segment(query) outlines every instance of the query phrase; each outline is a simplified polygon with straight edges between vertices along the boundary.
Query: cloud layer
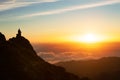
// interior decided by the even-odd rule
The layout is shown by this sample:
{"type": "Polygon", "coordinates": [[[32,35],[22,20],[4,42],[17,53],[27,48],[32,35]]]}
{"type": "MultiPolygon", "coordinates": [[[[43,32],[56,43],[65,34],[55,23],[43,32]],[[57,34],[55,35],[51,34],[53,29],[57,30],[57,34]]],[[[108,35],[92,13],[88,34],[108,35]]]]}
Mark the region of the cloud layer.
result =
{"type": "Polygon", "coordinates": [[[79,52],[62,52],[58,54],[57,54],[53,52],[39,52],[38,55],[39,56],[41,57],[45,60],[51,63],[63,62],[64,61],[78,60],[83,59],[87,59],[91,57],[93,57],[86,54],[79,52]]]}
{"type": "Polygon", "coordinates": [[[90,47],[86,47],[78,43],[79,44],[72,44],[68,43],[70,44],[40,44],[34,45],[34,49],[36,50],[38,56],[42,57],[45,60],[51,63],[61,62],[65,61],[78,60],[89,59],[93,59],[94,57],[94,59],[103,57],[116,56],[120,56],[120,43],[104,43],[100,45],[97,47],[90,48],[92,47],[88,46],[90,47]]]}

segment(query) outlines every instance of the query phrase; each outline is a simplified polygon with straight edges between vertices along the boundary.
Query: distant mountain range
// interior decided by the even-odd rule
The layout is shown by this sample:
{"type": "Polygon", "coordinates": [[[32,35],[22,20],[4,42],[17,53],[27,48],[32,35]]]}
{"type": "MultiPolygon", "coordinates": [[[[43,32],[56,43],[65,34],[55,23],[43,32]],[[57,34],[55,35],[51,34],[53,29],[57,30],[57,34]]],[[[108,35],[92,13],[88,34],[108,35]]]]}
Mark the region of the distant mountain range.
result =
{"type": "Polygon", "coordinates": [[[66,72],[66,70],[64,68],[55,66],[55,65],[50,64],[44,61],[43,59],[36,55],[36,53],[31,45],[29,41],[22,36],[21,37],[21,32],[22,31],[18,30],[18,34],[14,37],[10,39],[7,41],[5,37],[1,32],[0,35],[0,80],[87,80],[87,78],[80,79],[79,77],[71,73],[66,72]]]}
{"type": "Polygon", "coordinates": [[[120,57],[106,57],[96,60],[86,60],[72,61],[64,62],[60,62],[55,65],[60,66],[61,66],[65,68],[67,71],[75,74],[79,76],[86,77],[87,77],[91,80],[120,80],[120,57]]]}

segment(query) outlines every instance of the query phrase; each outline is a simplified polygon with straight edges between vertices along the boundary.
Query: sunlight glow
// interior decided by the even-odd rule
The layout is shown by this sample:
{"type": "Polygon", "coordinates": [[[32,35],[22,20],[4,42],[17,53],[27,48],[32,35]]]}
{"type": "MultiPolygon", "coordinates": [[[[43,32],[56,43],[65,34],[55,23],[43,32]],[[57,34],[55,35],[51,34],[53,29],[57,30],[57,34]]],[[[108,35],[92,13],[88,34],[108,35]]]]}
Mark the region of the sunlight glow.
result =
{"type": "Polygon", "coordinates": [[[85,35],[81,38],[82,43],[83,42],[92,43],[98,41],[97,37],[95,35],[91,34],[87,34],[85,35]]]}
{"type": "Polygon", "coordinates": [[[86,34],[85,34],[81,36],[78,36],[74,37],[74,40],[78,42],[87,43],[94,43],[98,42],[102,40],[100,36],[90,33],[86,34]]]}

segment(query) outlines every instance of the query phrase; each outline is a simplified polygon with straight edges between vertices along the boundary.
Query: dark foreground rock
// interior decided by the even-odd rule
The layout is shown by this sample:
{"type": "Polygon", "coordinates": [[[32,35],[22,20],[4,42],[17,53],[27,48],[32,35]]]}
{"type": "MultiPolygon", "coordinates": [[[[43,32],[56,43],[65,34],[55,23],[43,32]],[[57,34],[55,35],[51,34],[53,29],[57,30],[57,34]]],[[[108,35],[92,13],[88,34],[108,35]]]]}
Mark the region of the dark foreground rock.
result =
{"type": "Polygon", "coordinates": [[[64,68],[55,66],[44,61],[44,60],[37,56],[37,55],[33,48],[28,40],[21,36],[21,31],[19,30],[17,35],[15,36],[17,37],[12,38],[7,41],[6,41],[5,37],[1,32],[0,35],[0,80],[83,80],[78,77],[70,73],[66,72],[64,68]]]}

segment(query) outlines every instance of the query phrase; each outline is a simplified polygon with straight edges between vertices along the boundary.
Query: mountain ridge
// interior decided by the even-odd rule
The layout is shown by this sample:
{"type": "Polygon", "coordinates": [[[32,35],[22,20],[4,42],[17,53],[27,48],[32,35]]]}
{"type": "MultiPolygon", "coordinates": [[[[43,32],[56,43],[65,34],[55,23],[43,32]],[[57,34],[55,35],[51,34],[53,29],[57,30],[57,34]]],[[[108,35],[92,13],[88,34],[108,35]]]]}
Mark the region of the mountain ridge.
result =
{"type": "Polygon", "coordinates": [[[44,61],[42,58],[38,57],[36,53],[28,40],[22,36],[21,37],[21,32],[19,28],[17,36],[12,38],[11,38],[8,40],[7,41],[5,37],[1,32],[0,35],[0,66],[0,80],[84,80],[86,79],[81,79],[77,76],[71,73],[66,72],[66,70],[64,68],[60,67],[50,64],[49,63],[44,61]]]}
{"type": "Polygon", "coordinates": [[[84,60],[74,61],[60,62],[55,65],[59,66],[64,67],[67,71],[75,74],[79,76],[86,77],[87,77],[91,80],[120,80],[120,57],[105,57],[98,59],[84,60]],[[70,67],[71,66],[73,67],[70,67]]]}

